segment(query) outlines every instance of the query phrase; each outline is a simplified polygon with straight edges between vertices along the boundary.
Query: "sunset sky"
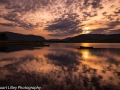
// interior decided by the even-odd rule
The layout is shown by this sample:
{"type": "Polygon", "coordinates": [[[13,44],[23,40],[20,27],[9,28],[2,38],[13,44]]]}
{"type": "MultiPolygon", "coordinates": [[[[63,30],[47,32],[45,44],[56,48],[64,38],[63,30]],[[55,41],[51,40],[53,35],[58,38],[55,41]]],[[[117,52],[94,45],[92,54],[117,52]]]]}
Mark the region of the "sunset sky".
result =
{"type": "Polygon", "coordinates": [[[46,38],[46,39],[55,38],[62,38],[75,36],[81,34],[91,34],[89,33],[96,34],[115,34],[120,33],[120,0],[0,0],[0,32],[5,31],[15,32],[25,34],[33,34],[42,36],[46,38]]]}

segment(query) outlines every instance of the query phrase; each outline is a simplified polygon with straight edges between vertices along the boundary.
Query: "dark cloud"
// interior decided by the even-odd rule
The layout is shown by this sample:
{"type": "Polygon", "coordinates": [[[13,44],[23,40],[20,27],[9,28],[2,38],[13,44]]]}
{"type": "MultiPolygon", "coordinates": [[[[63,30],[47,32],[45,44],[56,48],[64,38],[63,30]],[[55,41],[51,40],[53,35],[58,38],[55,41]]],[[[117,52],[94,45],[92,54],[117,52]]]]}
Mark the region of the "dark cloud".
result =
{"type": "MultiPolygon", "coordinates": [[[[30,11],[35,11],[38,7],[37,6],[39,2],[37,4],[37,0],[34,0],[34,3],[33,0],[20,0],[22,1],[18,0],[11,0],[9,4],[10,5],[6,5],[4,2],[3,4],[5,4],[5,7],[5,8],[9,10],[10,11],[6,14],[4,14],[0,15],[0,16],[6,20],[10,21],[12,23],[16,23],[16,27],[17,26],[27,29],[33,29],[39,25],[38,23],[34,24],[32,22],[28,22],[25,20],[23,20],[21,19],[23,15],[24,15],[30,11]]],[[[7,4],[8,2],[8,0],[6,0],[6,2],[7,4]]]]}
{"type": "Polygon", "coordinates": [[[113,28],[114,27],[118,25],[120,25],[120,21],[114,21],[112,22],[111,22],[107,24],[108,26],[113,28]]]}
{"type": "Polygon", "coordinates": [[[101,7],[102,9],[102,6],[101,1],[103,0],[95,0],[90,4],[92,4],[92,8],[96,8],[101,7]]]}
{"type": "Polygon", "coordinates": [[[120,21],[120,18],[117,18],[116,21],[120,21]]]}
{"type": "Polygon", "coordinates": [[[100,28],[92,30],[91,30],[90,34],[103,34],[107,33],[107,30],[108,32],[110,28],[100,28]]]}
{"type": "Polygon", "coordinates": [[[82,32],[82,31],[79,26],[79,24],[82,22],[78,21],[80,20],[76,18],[80,17],[76,14],[75,13],[71,14],[66,14],[61,17],[61,18],[56,19],[51,23],[53,24],[48,25],[45,29],[49,31],[50,32],[51,32],[53,33],[49,35],[56,36],[59,34],[61,36],[72,35],[77,33],[82,32]]]}
{"type": "Polygon", "coordinates": [[[110,8],[114,8],[115,6],[116,5],[111,5],[110,8]]]}
{"type": "Polygon", "coordinates": [[[1,26],[7,26],[11,27],[16,26],[15,24],[11,23],[0,23],[1,26]]]}
{"type": "Polygon", "coordinates": [[[13,12],[15,13],[11,12],[5,15],[2,15],[2,17],[6,20],[11,21],[9,22],[17,24],[13,26],[16,26],[21,27],[27,29],[32,29],[39,26],[39,24],[37,22],[35,25],[31,23],[24,20],[19,19],[22,18],[17,14],[19,13],[13,12]]]}
{"type": "MultiPolygon", "coordinates": [[[[0,13],[0,18],[2,18],[10,22],[10,23],[1,23],[2,26],[13,26],[11,25],[21,27],[27,29],[33,29],[37,27],[43,27],[46,25],[45,31],[46,30],[52,33],[48,35],[55,36],[64,36],[69,35],[78,34],[83,31],[82,30],[80,24],[81,26],[82,22],[89,20],[96,16],[98,16],[99,11],[96,10],[102,9],[107,6],[102,7],[105,4],[109,3],[108,4],[113,2],[114,0],[105,1],[105,2],[103,5],[102,0],[0,0],[0,6],[1,4],[0,13]],[[50,17],[50,18],[48,21],[49,18],[45,18],[47,17],[50,17]],[[54,17],[52,19],[51,16],[52,16],[54,17]],[[58,19],[55,19],[56,18],[58,19]],[[39,20],[36,20],[37,19],[39,20]],[[47,23],[48,22],[50,23],[47,23]]],[[[117,17],[118,17],[120,12],[120,8],[113,3],[109,8],[111,9],[116,7],[116,10],[112,13],[114,14],[106,15],[108,14],[107,12],[103,10],[103,14],[102,14],[105,18],[109,20],[108,23],[108,27],[109,26],[112,28],[116,26],[120,23],[109,23],[115,21],[117,17]]]]}
{"type": "Polygon", "coordinates": [[[45,55],[44,56],[50,60],[53,61],[54,64],[57,65],[61,65],[59,66],[63,65],[68,66],[74,63],[74,64],[78,65],[79,64],[78,57],[79,56],[81,56],[81,53],[70,51],[72,50],[67,50],[63,49],[62,50],[60,49],[59,49],[55,50],[57,49],[52,49],[51,52],[45,55]],[[53,54],[53,52],[54,52],[54,53],[53,54]]]}
{"type": "Polygon", "coordinates": [[[89,0],[84,0],[84,4],[83,2],[84,5],[89,5],[89,0]]]}
{"type": "Polygon", "coordinates": [[[117,10],[113,13],[117,14],[120,14],[120,7],[115,9],[117,10]]]}
{"type": "Polygon", "coordinates": [[[19,18],[17,13],[11,13],[11,12],[5,15],[2,15],[3,18],[9,21],[16,22],[20,20],[18,20],[19,18]]]}
{"type": "Polygon", "coordinates": [[[18,5],[9,5],[4,7],[7,9],[15,9],[13,11],[17,10],[19,13],[19,10],[20,8],[22,12],[22,9],[23,11],[22,6],[18,5]]]}
{"type": "Polygon", "coordinates": [[[101,13],[104,15],[105,15],[108,13],[106,12],[101,13]]]}
{"type": "Polygon", "coordinates": [[[92,17],[97,16],[97,12],[81,12],[88,17],[92,17]]]}
{"type": "Polygon", "coordinates": [[[101,3],[102,0],[84,0],[83,7],[82,9],[86,9],[90,6],[92,6],[93,9],[100,8],[98,9],[103,9],[104,8],[101,3]],[[91,3],[91,1],[92,1],[92,2],[91,3]]]}
{"type": "Polygon", "coordinates": [[[108,14],[104,12],[103,15],[104,17],[105,15],[104,19],[109,19],[110,21],[114,21],[115,19],[115,17],[119,16],[114,14],[106,15],[108,14]]]}
{"type": "Polygon", "coordinates": [[[38,9],[42,9],[46,6],[50,4],[50,0],[0,0],[0,3],[5,5],[5,9],[11,9],[12,12],[17,12],[21,13],[24,12],[25,13],[30,12],[34,12],[38,10],[38,9]]]}
{"type": "Polygon", "coordinates": [[[0,0],[0,4],[7,4],[9,1],[10,0],[0,0]]]}
{"type": "Polygon", "coordinates": [[[66,7],[70,7],[74,2],[73,0],[67,0],[66,3],[66,7]]]}
{"type": "Polygon", "coordinates": [[[39,26],[39,24],[37,22],[35,25],[31,23],[26,22],[28,23],[22,21],[18,23],[19,25],[17,26],[27,29],[33,29],[39,26]]]}
{"type": "Polygon", "coordinates": [[[109,30],[109,34],[120,34],[120,29],[114,29],[116,30],[112,29],[114,30],[109,30]]]}

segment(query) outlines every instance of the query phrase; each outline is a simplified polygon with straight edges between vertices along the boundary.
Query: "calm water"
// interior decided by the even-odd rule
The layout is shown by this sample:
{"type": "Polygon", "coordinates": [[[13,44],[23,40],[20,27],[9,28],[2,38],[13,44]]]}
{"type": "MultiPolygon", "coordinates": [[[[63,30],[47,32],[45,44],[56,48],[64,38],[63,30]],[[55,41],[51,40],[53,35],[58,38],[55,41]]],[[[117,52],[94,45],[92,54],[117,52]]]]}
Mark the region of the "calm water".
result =
{"type": "Polygon", "coordinates": [[[2,47],[0,48],[1,52],[0,53],[0,86],[14,85],[15,86],[21,85],[22,86],[40,86],[42,90],[120,90],[120,44],[114,43],[116,44],[109,44],[105,43],[103,44],[95,43],[97,44],[84,43],[80,44],[80,43],[69,44],[71,43],[64,44],[66,43],[56,43],[58,44],[53,44],[52,43],[50,47],[41,47],[35,46],[37,47],[29,46],[22,46],[2,47]],[[106,48],[104,49],[97,49],[93,50],[85,49],[79,50],[81,49],[76,49],[74,48],[81,45],[88,46],[93,46],[97,48],[106,48]]]}

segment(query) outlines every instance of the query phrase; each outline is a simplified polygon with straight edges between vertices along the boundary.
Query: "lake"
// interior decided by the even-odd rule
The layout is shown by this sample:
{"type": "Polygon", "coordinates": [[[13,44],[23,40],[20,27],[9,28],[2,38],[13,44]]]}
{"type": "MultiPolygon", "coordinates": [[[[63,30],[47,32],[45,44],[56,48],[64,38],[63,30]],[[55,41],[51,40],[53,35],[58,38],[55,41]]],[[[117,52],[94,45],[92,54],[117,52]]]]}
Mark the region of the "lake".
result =
{"type": "Polygon", "coordinates": [[[19,46],[1,47],[0,50],[0,86],[37,86],[41,87],[41,90],[120,90],[120,44],[118,43],[52,43],[51,42],[50,47],[28,46],[19,46]],[[75,47],[81,46],[79,45],[86,46],[92,46],[96,48],[103,48],[101,49],[76,49],[75,47]]]}

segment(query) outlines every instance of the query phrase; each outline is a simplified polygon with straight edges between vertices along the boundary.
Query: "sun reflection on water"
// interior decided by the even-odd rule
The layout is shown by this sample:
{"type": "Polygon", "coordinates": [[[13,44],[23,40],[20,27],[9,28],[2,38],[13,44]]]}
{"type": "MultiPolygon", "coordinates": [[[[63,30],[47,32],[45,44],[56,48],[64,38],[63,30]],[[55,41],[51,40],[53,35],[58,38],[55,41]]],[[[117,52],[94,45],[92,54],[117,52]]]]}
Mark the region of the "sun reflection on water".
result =
{"type": "MultiPolygon", "coordinates": [[[[106,90],[106,88],[113,88],[109,90],[114,90],[115,86],[119,90],[120,82],[120,63],[119,58],[120,58],[119,54],[119,50],[92,50],[75,50],[70,48],[66,48],[62,49],[63,48],[58,49],[54,48],[49,48],[45,49],[42,49],[29,51],[20,51],[15,54],[17,55],[13,55],[13,53],[4,53],[4,57],[0,58],[0,85],[3,85],[2,81],[3,82],[10,84],[14,84],[19,85],[21,84],[26,85],[41,85],[43,89],[43,90],[47,90],[46,87],[52,88],[48,90],[52,90],[53,90],[58,87],[62,90],[71,90],[71,88],[78,88],[75,90],[79,90],[79,88],[82,88],[82,90],[106,90]],[[18,81],[18,77],[20,78],[18,81]],[[63,87],[62,89],[60,88],[63,87]]],[[[88,44],[83,44],[86,45],[90,45],[88,44]]]]}
{"type": "Polygon", "coordinates": [[[89,59],[90,54],[88,50],[82,50],[81,53],[82,53],[82,57],[85,59],[89,59]]]}
{"type": "Polygon", "coordinates": [[[79,45],[84,46],[90,46],[90,44],[88,43],[82,43],[79,45]]]}

